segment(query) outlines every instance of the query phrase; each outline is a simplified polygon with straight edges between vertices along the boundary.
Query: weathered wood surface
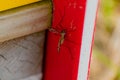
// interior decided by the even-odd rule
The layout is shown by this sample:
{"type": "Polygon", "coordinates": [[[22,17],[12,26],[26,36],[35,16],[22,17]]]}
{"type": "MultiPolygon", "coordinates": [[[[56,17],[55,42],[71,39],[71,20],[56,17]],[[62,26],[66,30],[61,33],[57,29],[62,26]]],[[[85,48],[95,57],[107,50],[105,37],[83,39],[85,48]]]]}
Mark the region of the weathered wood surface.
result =
{"type": "Polygon", "coordinates": [[[29,36],[24,37],[9,41],[8,42],[0,43],[0,80],[23,80],[21,79],[26,80],[40,80],[41,76],[37,74],[41,74],[42,65],[42,61],[44,48],[44,44],[45,32],[39,32],[41,33],[36,33],[29,36]],[[31,76],[36,76],[35,78],[31,76]],[[37,76],[36,75],[38,75],[38,79],[37,76]],[[29,79],[32,78],[34,79],[29,79]],[[36,77],[37,79],[35,79],[36,77]]]}
{"type": "Polygon", "coordinates": [[[3,12],[0,12],[0,42],[2,42],[12,39],[23,36],[31,34],[37,32],[42,31],[48,28],[50,24],[51,20],[51,5],[49,1],[39,1],[41,2],[31,4],[29,5],[18,8],[17,8],[3,12]]]}
{"type": "Polygon", "coordinates": [[[50,26],[51,18],[51,11],[50,2],[46,0],[40,2],[31,4],[28,6],[26,6],[3,12],[0,12],[0,80],[40,80],[42,74],[41,72],[42,66],[42,62],[44,47],[45,30],[50,26]],[[35,33],[38,32],[40,33],[35,33]],[[21,37],[24,36],[26,37],[21,37]],[[42,31],[44,32],[41,32],[42,31]],[[12,40],[13,39],[15,40],[12,40]]]}

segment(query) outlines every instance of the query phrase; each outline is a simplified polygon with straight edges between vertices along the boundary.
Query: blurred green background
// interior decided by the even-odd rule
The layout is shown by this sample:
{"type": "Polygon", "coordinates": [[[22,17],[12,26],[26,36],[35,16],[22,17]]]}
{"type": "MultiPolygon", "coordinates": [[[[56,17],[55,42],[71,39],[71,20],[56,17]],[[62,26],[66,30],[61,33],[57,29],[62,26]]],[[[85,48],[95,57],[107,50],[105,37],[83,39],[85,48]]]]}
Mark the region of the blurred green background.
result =
{"type": "Polygon", "coordinates": [[[120,80],[120,0],[100,0],[99,9],[98,8],[97,23],[95,35],[95,38],[93,50],[91,65],[90,72],[89,80],[120,80]]]}

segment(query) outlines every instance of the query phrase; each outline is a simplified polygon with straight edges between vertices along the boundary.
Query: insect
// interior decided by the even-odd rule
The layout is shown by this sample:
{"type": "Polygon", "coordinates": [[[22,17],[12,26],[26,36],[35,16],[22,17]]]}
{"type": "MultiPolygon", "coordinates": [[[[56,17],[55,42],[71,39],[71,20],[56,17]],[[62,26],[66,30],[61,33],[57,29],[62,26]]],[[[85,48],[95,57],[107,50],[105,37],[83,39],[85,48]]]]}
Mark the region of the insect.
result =
{"type": "Polygon", "coordinates": [[[49,28],[49,31],[57,34],[60,34],[60,37],[57,48],[58,54],[60,51],[61,45],[62,45],[65,39],[66,32],[64,31],[66,30],[63,30],[60,32],[56,30],[53,28],[49,28]]]}
{"type": "Polygon", "coordinates": [[[63,44],[65,37],[66,32],[63,30],[63,32],[62,30],[60,34],[61,36],[58,43],[58,52],[60,52],[61,45],[63,44]]]}
{"type": "MultiPolygon", "coordinates": [[[[60,52],[61,47],[64,42],[65,41],[69,42],[71,44],[77,44],[72,40],[70,40],[69,36],[69,32],[71,35],[73,31],[74,33],[76,30],[75,26],[76,26],[74,22],[73,23],[73,19],[69,19],[69,20],[65,17],[69,14],[66,12],[68,8],[65,7],[69,5],[66,4],[63,8],[62,11],[59,12],[53,15],[59,15],[60,16],[60,20],[59,18],[58,22],[55,22],[56,25],[51,28],[49,28],[49,31],[56,34],[60,34],[60,38],[58,42],[57,48],[56,48],[59,54],[60,52]],[[66,24],[65,22],[66,20],[70,22],[66,24]]],[[[71,52],[72,49],[69,47],[70,46],[65,44],[64,46],[68,49],[69,53],[73,54],[71,52]]]]}

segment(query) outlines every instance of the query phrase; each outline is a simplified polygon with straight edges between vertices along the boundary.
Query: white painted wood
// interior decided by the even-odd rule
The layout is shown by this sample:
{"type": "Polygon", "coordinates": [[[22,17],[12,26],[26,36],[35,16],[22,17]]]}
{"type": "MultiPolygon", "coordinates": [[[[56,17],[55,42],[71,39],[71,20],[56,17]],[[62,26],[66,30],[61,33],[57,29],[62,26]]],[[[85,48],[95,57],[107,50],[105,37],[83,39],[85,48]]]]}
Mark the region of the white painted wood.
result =
{"type": "Polygon", "coordinates": [[[87,0],[87,4],[85,17],[84,26],[82,38],[82,43],[80,55],[79,64],[78,76],[77,80],[87,80],[88,74],[88,67],[90,58],[90,54],[91,50],[92,40],[94,28],[95,22],[96,12],[97,10],[98,0],[87,0]]]}

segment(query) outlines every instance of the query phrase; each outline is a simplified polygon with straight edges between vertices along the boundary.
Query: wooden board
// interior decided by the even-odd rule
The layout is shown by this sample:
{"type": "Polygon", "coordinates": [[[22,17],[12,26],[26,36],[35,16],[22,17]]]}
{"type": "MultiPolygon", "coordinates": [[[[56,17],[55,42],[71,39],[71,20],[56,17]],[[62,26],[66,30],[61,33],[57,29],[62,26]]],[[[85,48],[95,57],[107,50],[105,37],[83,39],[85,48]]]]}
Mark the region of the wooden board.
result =
{"type": "Polygon", "coordinates": [[[18,8],[2,12],[0,12],[0,42],[2,42],[12,39],[23,36],[31,34],[37,32],[42,31],[46,29],[50,26],[51,20],[51,5],[49,1],[43,1],[36,3],[25,6],[18,8]]]}
{"type": "Polygon", "coordinates": [[[0,80],[39,80],[43,77],[41,77],[42,73],[42,62],[43,58],[44,48],[45,31],[42,31],[44,32],[37,33],[27,36],[12,40],[6,42],[0,43],[0,80]],[[34,79],[32,79],[34,75],[35,76],[37,77],[34,79]]]}
{"type": "Polygon", "coordinates": [[[37,2],[42,0],[0,0],[0,11],[8,10],[9,9],[21,6],[32,3],[37,2]]]}
{"type": "Polygon", "coordinates": [[[87,80],[88,78],[89,71],[90,65],[90,60],[92,44],[94,30],[95,20],[97,8],[98,0],[53,0],[53,8],[54,6],[53,15],[52,28],[48,33],[46,55],[46,63],[44,80],[87,80]],[[61,5],[62,3],[62,7],[61,5]]]}
{"type": "Polygon", "coordinates": [[[0,80],[40,80],[42,75],[42,64],[44,49],[45,34],[45,30],[50,26],[51,20],[51,5],[50,1],[43,1],[39,2],[31,4],[21,7],[0,12],[0,80]]]}

